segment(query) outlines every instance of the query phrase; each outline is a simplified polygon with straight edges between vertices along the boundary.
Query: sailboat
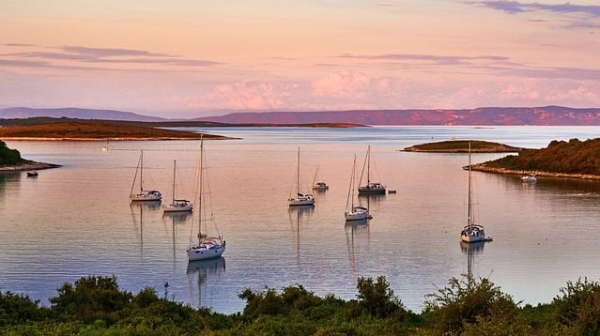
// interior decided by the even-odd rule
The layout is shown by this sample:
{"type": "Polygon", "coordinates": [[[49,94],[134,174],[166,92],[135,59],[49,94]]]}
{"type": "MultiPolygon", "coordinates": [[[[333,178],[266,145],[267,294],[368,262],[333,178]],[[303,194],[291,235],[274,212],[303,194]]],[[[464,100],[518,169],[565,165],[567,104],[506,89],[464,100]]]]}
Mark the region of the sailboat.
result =
{"type": "Polygon", "coordinates": [[[469,163],[467,167],[468,173],[468,188],[467,211],[467,224],[461,232],[461,241],[467,243],[473,243],[485,241],[490,239],[485,237],[484,227],[481,225],[476,223],[473,206],[472,196],[471,157],[471,145],[469,142],[469,163]]]}
{"type": "Polygon", "coordinates": [[[217,229],[217,236],[208,236],[208,221],[211,221],[214,225],[215,229],[217,228],[212,209],[209,214],[204,207],[206,201],[204,197],[204,184],[203,163],[204,159],[203,146],[203,140],[201,139],[197,177],[198,187],[198,244],[194,245],[187,249],[188,259],[190,261],[204,260],[221,257],[226,248],[226,242],[219,233],[217,229]],[[204,215],[208,218],[203,218],[204,215]]]}
{"type": "Polygon", "coordinates": [[[356,176],[356,154],[354,157],[353,168],[351,176],[347,202],[346,206],[348,210],[344,213],[346,221],[359,221],[369,219],[373,217],[368,213],[368,208],[361,206],[354,206],[354,192],[356,176]],[[350,203],[350,207],[348,207],[348,203],[350,203]]]}
{"type": "Polygon", "coordinates": [[[318,177],[319,167],[317,167],[314,178],[313,179],[313,186],[312,188],[313,190],[324,191],[329,189],[329,187],[325,181],[321,180],[317,180],[318,177]]]}
{"type": "Polygon", "coordinates": [[[164,206],[162,210],[166,213],[185,212],[191,212],[193,209],[191,202],[185,199],[175,199],[176,191],[176,160],[174,160],[173,181],[173,190],[172,203],[164,206]]]}
{"type": "Polygon", "coordinates": [[[143,168],[144,164],[143,159],[144,155],[142,150],[139,158],[130,193],[130,197],[131,201],[159,201],[162,199],[162,195],[159,191],[155,190],[145,190],[143,186],[143,168]],[[139,192],[135,193],[134,192],[138,171],[139,173],[139,192]]]}
{"type": "Polygon", "coordinates": [[[386,195],[386,186],[379,182],[375,182],[371,181],[371,149],[369,145],[365,159],[365,163],[363,166],[363,170],[361,174],[361,183],[364,172],[366,166],[367,183],[364,185],[359,185],[358,189],[359,195],[386,195]]]}
{"type": "Polygon", "coordinates": [[[289,206],[310,206],[314,205],[315,201],[313,195],[309,193],[305,194],[300,193],[300,148],[298,148],[297,165],[296,179],[296,183],[292,185],[292,190],[295,184],[296,188],[295,192],[297,195],[293,195],[291,191],[289,196],[288,201],[289,206]]]}

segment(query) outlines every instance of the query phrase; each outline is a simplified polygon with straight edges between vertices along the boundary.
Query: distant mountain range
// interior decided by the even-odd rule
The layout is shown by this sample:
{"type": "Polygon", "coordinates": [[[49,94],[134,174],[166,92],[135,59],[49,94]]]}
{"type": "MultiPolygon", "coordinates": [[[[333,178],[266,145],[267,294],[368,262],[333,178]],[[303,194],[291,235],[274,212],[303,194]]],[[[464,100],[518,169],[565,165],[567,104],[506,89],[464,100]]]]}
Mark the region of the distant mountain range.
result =
{"type": "MultiPolygon", "coordinates": [[[[415,109],[393,110],[361,110],[339,111],[303,112],[241,112],[224,115],[181,120],[182,121],[205,121],[232,124],[302,124],[325,123],[348,123],[366,125],[470,125],[475,126],[528,125],[551,126],[600,126],[600,108],[575,108],[556,106],[547,106],[543,107],[489,107],[470,109],[415,109]]],[[[154,122],[173,120],[171,119],[147,116],[129,112],[72,108],[42,109],[35,109],[20,107],[0,109],[0,118],[26,118],[44,116],[59,118],[64,117],[86,119],[120,120],[154,122]]]]}
{"type": "Polygon", "coordinates": [[[163,121],[167,119],[163,118],[146,116],[130,112],[125,112],[113,110],[92,109],[74,108],[41,108],[37,109],[24,107],[12,107],[0,109],[0,118],[7,119],[16,118],[47,117],[58,118],[65,117],[69,118],[86,119],[113,120],[138,121],[163,121]]]}

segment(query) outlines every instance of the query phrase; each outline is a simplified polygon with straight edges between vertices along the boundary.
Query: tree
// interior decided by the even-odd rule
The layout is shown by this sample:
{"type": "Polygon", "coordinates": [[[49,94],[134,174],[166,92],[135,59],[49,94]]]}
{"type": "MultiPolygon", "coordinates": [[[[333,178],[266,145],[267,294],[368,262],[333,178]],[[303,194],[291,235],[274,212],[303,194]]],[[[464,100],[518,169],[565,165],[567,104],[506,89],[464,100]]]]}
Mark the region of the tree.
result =
{"type": "Polygon", "coordinates": [[[90,276],[78,279],[74,286],[69,283],[65,283],[58,290],[59,295],[50,299],[51,309],[57,316],[69,321],[81,321],[88,323],[98,320],[103,320],[109,325],[119,319],[119,312],[132,300],[133,296],[131,293],[120,290],[114,275],[112,277],[90,276]]]}
{"type": "Polygon", "coordinates": [[[565,327],[564,333],[575,335],[600,335],[600,284],[594,281],[590,281],[586,278],[583,280],[579,279],[574,283],[569,281],[566,287],[559,289],[563,296],[554,297],[553,304],[555,307],[555,316],[556,322],[565,327]]]}
{"type": "Polygon", "coordinates": [[[394,294],[393,290],[389,286],[389,284],[384,276],[378,276],[375,283],[372,278],[367,278],[359,277],[357,283],[357,287],[358,293],[357,297],[359,306],[370,315],[379,318],[386,318],[396,314],[400,317],[404,316],[406,311],[401,302],[394,294]]]}
{"type": "Polygon", "coordinates": [[[517,306],[509,295],[503,293],[488,279],[482,278],[476,279],[469,275],[463,275],[462,281],[456,278],[449,279],[449,286],[438,290],[437,292],[426,296],[425,308],[426,312],[432,312],[435,316],[434,330],[442,334],[460,334],[466,329],[472,331],[477,330],[474,325],[484,326],[481,322],[486,322],[486,326],[493,325],[501,325],[505,331],[515,327],[512,323],[522,324],[521,320],[515,318],[518,314],[517,306]]]}
{"type": "Polygon", "coordinates": [[[19,151],[15,149],[11,149],[7,147],[5,143],[2,141],[0,141],[0,165],[12,165],[17,164],[23,161],[23,159],[22,159],[19,151]]]}

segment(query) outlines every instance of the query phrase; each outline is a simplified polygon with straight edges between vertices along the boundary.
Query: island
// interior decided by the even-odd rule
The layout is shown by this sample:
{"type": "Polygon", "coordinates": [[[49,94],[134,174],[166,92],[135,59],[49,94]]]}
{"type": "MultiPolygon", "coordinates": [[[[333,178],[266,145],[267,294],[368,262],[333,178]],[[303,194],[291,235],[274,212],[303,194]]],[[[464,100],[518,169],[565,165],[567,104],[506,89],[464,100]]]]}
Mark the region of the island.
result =
{"type": "Polygon", "coordinates": [[[409,147],[403,149],[403,151],[410,152],[448,153],[469,153],[469,146],[472,153],[512,153],[521,151],[523,148],[506,145],[498,143],[479,140],[450,140],[446,141],[420,144],[409,147]]]}
{"type": "Polygon", "coordinates": [[[45,140],[94,141],[131,141],[138,140],[142,141],[155,140],[186,140],[215,139],[232,139],[228,137],[182,130],[174,130],[159,127],[150,123],[109,121],[99,120],[83,120],[63,118],[56,119],[52,118],[36,118],[38,122],[15,124],[0,127],[0,140],[45,140]]]}
{"type": "Polygon", "coordinates": [[[517,153],[517,155],[512,154],[495,160],[472,164],[470,170],[494,173],[520,175],[534,175],[540,177],[575,178],[600,180],[600,138],[582,141],[578,139],[571,139],[567,142],[554,140],[545,148],[535,149],[515,147],[497,143],[477,140],[455,140],[415,145],[404,149],[403,151],[412,152],[447,153],[467,153],[471,144],[471,153],[517,153]]]}
{"type": "Polygon", "coordinates": [[[29,160],[23,159],[19,151],[15,149],[8,148],[4,142],[0,140],[0,172],[5,171],[24,171],[45,169],[62,167],[60,165],[48,163],[41,162],[37,162],[29,160]]]}
{"type": "Polygon", "coordinates": [[[568,141],[561,141],[553,140],[546,148],[536,149],[523,149],[518,152],[518,155],[509,155],[499,159],[471,165],[472,170],[506,174],[534,174],[539,177],[574,178],[600,180],[600,138],[584,140],[572,139],[568,141]]]}

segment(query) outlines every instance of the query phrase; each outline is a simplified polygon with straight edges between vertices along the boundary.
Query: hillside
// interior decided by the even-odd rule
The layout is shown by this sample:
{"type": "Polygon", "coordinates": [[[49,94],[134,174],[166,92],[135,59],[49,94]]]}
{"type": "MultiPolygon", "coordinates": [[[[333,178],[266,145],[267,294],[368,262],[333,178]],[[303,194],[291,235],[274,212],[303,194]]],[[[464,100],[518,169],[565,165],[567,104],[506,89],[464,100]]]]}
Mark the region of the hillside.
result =
{"type": "Polygon", "coordinates": [[[69,118],[88,119],[123,120],[136,121],[156,121],[167,120],[164,118],[152,117],[134,113],[111,110],[95,109],[73,108],[44,108],[38,109],[23,107],[14,107],[10,108],[0,109],[0,118],[6,119],[17,118],[22,119],[36,117],[47,117],[58,118],[65,117],[69,118]]]}
{"type": "Polygon", "coordinates": [[[471,169],[475,170],[505,173],[519,174],[531,172],[541,176],[566,177],[571,177],[595,179],[600,179],[600,138],[584,140],[572,139],[568,141],[552,141],[546,148],[538,149],[524,149],[519,151],[518,155],[511,155],[495,160],[473,165],[471,169]]]}
{"type": "Polygon", "coordinates": [[[434,109],[374,110],[333,111],[311,112],[286,112],[236,113],[220,116],[197,118],[197,120],[236,124],[237,123],[272,123],[285,124],[342,122],[366,125],[397,125],[476,126],[521,126],[526,125],[549,126],[600,126],[600,108],[585,108],[581,109],[556,106],[547,106],[543,107],[490,107],[470,109],[434,109]]]}
{"type": "MultiPolygon", "coordinates": [[[[374,110],[324,111],[300,111],[240,112],[223,115],[183,119],[176,121],[199,122],[211,122],[213,126],[245,125],[250,126],[283,125],[331,124],[376,125],[417,125],[496,126],[520,126],[525,125],[548,126],[600,126],[600,108],[576,108],[556,106],[546,106],[542,107],[487,107],[468,109],[404,109],[374,110]]],[[[109,110],[70,108],[46,109],[34,109],[22,107],[0,109],[0,120],[14,118],[20,119],[45,116],[56,118],[64,117],[82,119],[94,119],[157,122],[168,122],[176,119],[170,119],[146,116],[134,113],[109,110]]]]}
{"type": "Polygon", "coordinates": [[[189,131],[170,130],[166,129],[156,128],[149,124],[135,124],[119,122],[64,119],[44,119],[44,122],[22,125],[16,125],[0,127],[0,138],[4,139],[37,140],[47,140],[51,139],[58,140],[198,140],[202,137],[209,139],[227,138],[222,136],[198,133],[189,131]]]}

